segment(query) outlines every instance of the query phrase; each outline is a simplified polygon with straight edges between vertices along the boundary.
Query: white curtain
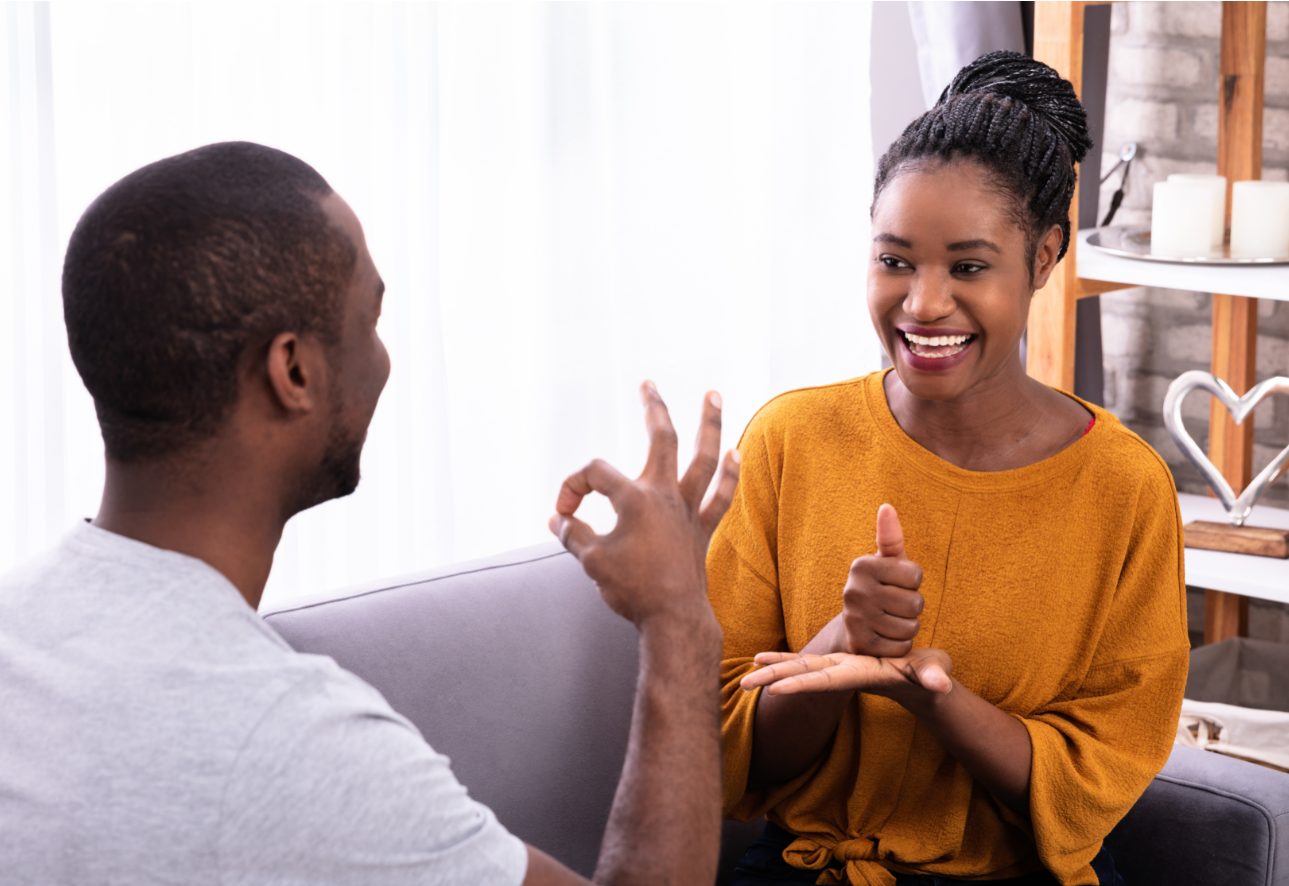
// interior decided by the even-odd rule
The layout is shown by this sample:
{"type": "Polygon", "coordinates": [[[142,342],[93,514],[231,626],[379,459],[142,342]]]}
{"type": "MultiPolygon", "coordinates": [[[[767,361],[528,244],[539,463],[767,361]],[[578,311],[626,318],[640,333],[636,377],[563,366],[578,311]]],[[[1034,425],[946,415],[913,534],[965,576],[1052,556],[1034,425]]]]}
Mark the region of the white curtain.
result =
{"type": "Polygon", "coordinates": [[[269,603],[546,540],[545,520],[562,476],[596,454],[636,471],[645,449],[635,385],[652,377],[669,401],[683,439],[693,435],[701,392],[715,387],[725,395],[728,446],[760,403],[781,390],[859,375],[881,362],[864,303],[870,170],[867,4],[800,3],[468,4],[62,4],[4,5],[3,143],[9,160],[0,209],[0,272],[9,276],[0,316],[5,371],[0,396],[0,571],[55,541],[75,520],[95,513],[102,474],[101,447],[91,405],[67,357],[58,287],[62,250],[80,212],[105,186],[141,164],[212,140],[249,139],[281,147],[312,163],[355,208],[388,288],[381,328],[395,367],[368,438],[359,492],[296,517],[287,529],[266,594],[269,603]]]}
{"type": "Polygon", "coordinates": [[[959,0],[925,0],[925,2],[908,2],[907,7],[917,52],[925,109],[932,107],[960,69],[984,54],[997,50],[1026,51],[1020,2],[963,2],[959,0]]]}

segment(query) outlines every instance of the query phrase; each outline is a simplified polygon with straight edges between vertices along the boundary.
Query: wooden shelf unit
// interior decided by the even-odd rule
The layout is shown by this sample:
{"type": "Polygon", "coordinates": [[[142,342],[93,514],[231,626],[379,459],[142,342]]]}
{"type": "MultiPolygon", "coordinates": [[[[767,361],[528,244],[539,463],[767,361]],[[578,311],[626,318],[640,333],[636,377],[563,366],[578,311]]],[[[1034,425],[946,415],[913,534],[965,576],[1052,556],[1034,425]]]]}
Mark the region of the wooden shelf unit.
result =
{"type": "MultiPolygon", "coordinates": [[[[1142,268],[1117,274],[1124,279],[1108,279],[1107,262],[1092,258],[1078,236],[1076,191],[1071,210],[1071,235],[1082,249],[1072,249],[1042,291],[1036,295],[1030,315],[1028,338],[1028,371],[1036,378],[1063,390],[1073,390],[1074,374],[1076,299],[1134,285],[1153,285],[1207,291],[1200,284],[1217,276],[1193,274],[1190,284],[1178,286],[1183,280],[1166,265],[1141,262],[1142,268]],[[1081,260],[1096,266],[1097,277],[1080,274],[1081,260]]],[[[1267,2],[1226,2],[1221,3],[1222,22],[1217,171],[1227,177],[1229,223],[1229,188],[1233,181],[1261,178],[1262,134],[1267,2]]],[[[1289,300],[1289,272],[1279,269],[1286,279],[1285,292],[1273,296],[1275,272],[1264,268],[1226,269],[1229,278],[1248,276],[1244,284],[1213,292],[1211,371],[1242,395],[1256,382],[1257,297],[1276,297],[1289,300]],[[1255,287],[1251,281],[1261,273],[1261,283],[1255,287]]],[[[1082,94],[1084,11],[1090,2],[1042,2],[1035,4],[1034,56],[1058,70],[1082,94]]],[[[1236,490],[1245,487],[1252,477],[1253,421],[1238,426],[1215,398],[1211,412],[1209,457],[1236,490]]],[[[1204,640],[1210,642],[1247,634],[1247,597],[1214,589],[1206,592],[1204,640]]]]}

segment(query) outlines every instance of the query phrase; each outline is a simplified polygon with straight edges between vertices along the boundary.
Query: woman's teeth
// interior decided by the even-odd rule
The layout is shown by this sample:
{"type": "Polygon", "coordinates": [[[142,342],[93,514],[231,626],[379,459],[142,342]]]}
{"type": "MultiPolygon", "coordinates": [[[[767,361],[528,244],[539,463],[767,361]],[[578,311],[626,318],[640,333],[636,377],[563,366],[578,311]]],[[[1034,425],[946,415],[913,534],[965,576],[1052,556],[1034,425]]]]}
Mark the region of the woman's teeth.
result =
{"type": "Polygon", "coordinates": [[[969,335],[924,336],[906,332],[901,332],[911,352],[918,356],[935,359],[952,357],[962,352],[974,337],[969,335]]]}

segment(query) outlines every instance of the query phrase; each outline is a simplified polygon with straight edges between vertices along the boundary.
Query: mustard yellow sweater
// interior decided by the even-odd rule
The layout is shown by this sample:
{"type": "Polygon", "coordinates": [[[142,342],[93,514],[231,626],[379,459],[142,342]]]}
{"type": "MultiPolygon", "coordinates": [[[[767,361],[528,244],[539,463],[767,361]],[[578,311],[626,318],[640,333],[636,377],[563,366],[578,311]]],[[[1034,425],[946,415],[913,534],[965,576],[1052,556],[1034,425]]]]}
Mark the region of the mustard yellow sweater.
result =
{"type": "Polygon", "coordinates": [[[1062,884],[1096,884],[1089,860],[1167,760],[1176,727],[1188,660],[1180,518],[1171,475],[1157,454],[1108,412],[1085,403],[1097,420],[1091,432],[1053,457],[1013,471],[973,472],[946,463],[907,437],[888,409],[879,372],[861,379],[783,394],[761,409],[741,439],[742,473],[735,501],[714,537],[708,560],[710,597],[725,634],[721,672],[724,800],[726,814],[746,819],[764,814],[799,837],[784,854],[795,867],[821,870],[821,883],[892,884],[891,870],[965,878],[1004,878],[1047,867],[1062,884]],[[909,557],[924,569],[925,610],[915,645],[941,648],[951,656],[956,679],[1025,724],[1033,747],[1029,819],[1002,807],[902,706],[881,697],[858,694],[821,760],[795,780],[763,792],[746,789],[757,695],[737,686],[759,650],[801,649],[838,611],[851,560],[874,549],[876,511],[884,501],[898,508],[909,557]]]}

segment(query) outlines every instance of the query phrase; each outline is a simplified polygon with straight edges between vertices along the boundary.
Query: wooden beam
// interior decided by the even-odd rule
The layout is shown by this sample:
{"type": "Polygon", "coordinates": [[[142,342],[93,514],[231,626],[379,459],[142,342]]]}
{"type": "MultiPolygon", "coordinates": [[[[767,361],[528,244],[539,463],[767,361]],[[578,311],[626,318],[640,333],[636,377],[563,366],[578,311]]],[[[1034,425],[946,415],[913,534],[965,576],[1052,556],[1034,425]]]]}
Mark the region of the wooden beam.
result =
{"type": "MultiPolygon", "coordinates": [[[[1228,222],[1230,210],[1230,186],[1234,181],[1261,178],[1262,162],[1263,109],[1267,8],[1266,2],[1222,2],[1221,78],[1219,91],[1218,170],[1228,181],[1228,222]]],[[[1257,300],[1214,293],[1212,303],[1212,371],[1241,395],[1256,383],[1257,300]]],[[[1214,398],[1210,413],[1209,457],[1236,490],[1243,488],[1252,478],[1253,421],[1237,426],[1223,405],[1214,398]]],[[[1209,591],[1206,595],[1205,642],[1212,642],[1247,634],[1247,598],[1209,591]]]]}
{"type": "MultiPolygon", "coordinates": [[[[1030,310],[1027,343],[1027,372],[1042,383],[1068,391],[1073,391],[1075,372],[1076,301],[1080,290],[1073,253],[1077,238],[1079,194],[1076,186],[1070,209],[1071,248],[1065,259],[1057,265],[1044,288],[1035,294],[1030,310]]],[[[1082,92],[1084,13],[1084,2],[1048,2],[1034,4],[1034,57],[1046,63],[1071,82],[1077,94],[1082,92]]]]}
{"type": "Polygon", "coordinates": [[[1132,288],[1136,288],[1139,284],[1095,280],[1086,278],[1079,278],[1078,285],[1077,298],[1080,299],[1099,296],[1111,292],[1132,288]]]}

